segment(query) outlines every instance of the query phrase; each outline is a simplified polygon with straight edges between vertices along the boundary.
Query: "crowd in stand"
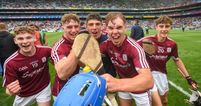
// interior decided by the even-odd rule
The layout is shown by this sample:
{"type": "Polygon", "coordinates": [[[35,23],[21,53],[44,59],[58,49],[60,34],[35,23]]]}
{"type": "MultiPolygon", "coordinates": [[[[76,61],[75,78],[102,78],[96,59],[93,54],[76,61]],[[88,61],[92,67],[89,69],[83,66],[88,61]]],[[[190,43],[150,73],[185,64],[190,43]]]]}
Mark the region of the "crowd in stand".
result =
{"type": "Polygon", "coordinates": [[[36,9],[43,8],[41,9],[46,9],[65,8],[119,8],[123,9],[128,8],[136,9],[153,8],[162,8],[173,7],[177,7],[185,5],[187,5],[195,3],[200,2],[200,0],[161,0],[156,2],[155,0],[125,0],[127,1],[123,0],[56,0],[58,1],[50,0],[11,0],[7,1],[5,0],[1,0],[0,3],[0,8],[10,9],[13,8],[13,9],[18,8],[36,9]]]}
{"type": "MultiPolygon", "coordinates": [[[[34,24],[40,27],[42,29],[40,30],[51,32],[59,31],[61,30],[60,27],[61,25],[59,21],[45,20],[47,21],[5,21],[8,25],[8,27],[10,31],[14,29],[14,27],[21,25],[27,25],[34,24]]],[[[187,29],[201,29],[201,17],[199,16],[196,17],[192,17],[178,18],[172,18],[174,19],[173,28],[176,29],[181,29],[183,25],[187,29]]],[[[144,20],[140,20],[140,27],[141,25],[144,29],[147,26],[151,29],[155,28],[154,27],[154,20],[152,19],[142,19],[144,20]]],[[[133,24],[133,20],[128,20],[127,28],[130,29],[133,24]]]]}
{"type": "Polygon", "coordinates": [[[174,27],[177,28],[181,28],[182,27],[182,23],[181,25],[182,22],[184,26],[188,29],[201,29],[201,17],[200,16],[198,17],[192,17],[180,18],[176,18],[174,22],[174,27]]]}
{"type": "MultiPolygon", "coordinates": [[[[197,17],[193,17],[177,18],[173,18],[173,23],[174,21],[173,26],[173,28],[176,29],[181,29],[183,25],[184,26],[185,26],[186,29],[191,29],[189,30],[196,29],[201,29],[201,17],[199,16],[195,16],[197,17]]],[[[144,28],[147,26],[151,29],[155,28],[154,27],[154,24],[152,23],[154,23],[152,19],[148,19],[144,20],[145,19],[141,20],[139,24],[144,28]]],[[[128,27],[129,28],[133,25],[133,21],[129,21],[128,23],[130,23],[128,27]]]]}
{"type": "Polygon", "coordinates": [[[33,24],[38,26],[41,30],[50,32],[54,32],[58,30],[59,30],[60,26],[61,26],[59,21],[52,21],[46,20],[48,21],[4,21],[7,23],[9,30],[10,31],[11,31],[17,26],[21,26],[33,24]]]}
{"type": "MultiPolygon", "coordinates": [[[[40,8],[45,9],[66,8],[114,8],[118,8],[118,9],[122,8],[126,9],[127,8],[135,9],[150,8],[159,8],[176,7],[184,5],[192,4],[194,3],[201,2],[201,0],[172,0],[157,2],[153,0],[149,1],[135,0],[126,0],[128,1],[122,0],[56,0],[58,1],[50,0],[31,0],[33,1],[27,0],[8,0],[10,1],[5,0],[1,0],[0,3],[0,8],[5,9],[25,8],[30,9],[38,9],[40,8]]],[[[15,27],[19,25],[22,25],[35,24],[45,31],[49,31],[51,32],[59,30],[60,26],[61,26],[59,22],[60,21],[50,21],[46,20],[48,21],[10,21],[6,22],[8,25],[9,30],[11,30],[15,27]]],[[[188,29],[201,29],[201,17],[199,16],[197,17],[176,18],[175,17],[173,27],[176,28],[180,28],[184,26],[188,29]]],[[[141,20],[140,25],[144,28],[149,25],[149,28],[154,28],[153,19],[150,19],[146,20],[141,20]]],[[[132,20],[128,26],[126,27],[130,28],[133,24],[132,20]]],[[[175,14],[170,14],[173,15],[175,14]]]]}

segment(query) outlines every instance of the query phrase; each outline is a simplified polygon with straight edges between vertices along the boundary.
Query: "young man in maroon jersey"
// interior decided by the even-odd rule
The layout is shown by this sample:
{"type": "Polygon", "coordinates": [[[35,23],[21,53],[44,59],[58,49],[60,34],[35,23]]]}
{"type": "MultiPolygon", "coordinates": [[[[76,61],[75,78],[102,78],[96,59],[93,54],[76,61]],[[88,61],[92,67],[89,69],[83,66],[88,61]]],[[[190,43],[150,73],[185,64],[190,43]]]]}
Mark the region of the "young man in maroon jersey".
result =
{"type": "Polygon", "coordinates": [[[167,77],[167,73],[166,64],[171,57],[174,61],[179,71],[183,76],[183,77],[187,79],[188,83],[195,89],[197,89],[197,83],[191,78],[182,61],[179,57],[178,52],[178,48],[176,42],[169,38],[169,34],[168,34],[171,29],[172,21],[172,19],[167,16],[161,16],[156,20],[155,21],[156,25],[155,28],[157,32],[157,34],[152,36],[145,37],[138,41],[138,43],[142,46],[144,41],[149,41],[154,45],[156,49],[155,53],[151,54],[148,54],[147,52],[147,60],[150,66],[154,80],[159,92],[163,106],[167,106],[168,104],[168,90],[169,90],[167,77]]]}
{"type": "Polygon", "coordinates": [[[25,26],[20,26],[22,27],[18,27],[14,30],[16,35],[14,39],[15,43],[19,46],[19,50],[14,53],[6,60],[4,65],[5,67],[4,81],[3,86],[6,87],[6,93],[11,96],[16,94],[16,97],[14,101],[13,106],[23,106],[30,105],[35,102],[37,102],[38,106],[50,106],[51,95],[50,80],[49,72],[48,59],[51,55],[51,48],[47,47],[35,46],[34,43],[35,41],[34,30],[29,27],[25,26]]]}
{"type": "MultiPolygon", "coordinates": [[[[87,18],[86,21],[86,28],[90,35],[92,35],[98,42],[100,44],[109,38],[107,36],[105,33],[104,35],[101,29],[102,27],[102,19],[99,13],[90,13],[87,18]]],[[[115,77],[116,77],[116,73],[110,59],[106,56],[102,57],[102,58],[104,69],[105,72],[110,74],[115,77]]],[[[100,72],[101,75],[104,72],[100,72]]]]}
{"type": "Polygon", "coordinates": [[[148,95],[147,90],[153,87],[153,79],[150,71],[149,66],[146,60],[145,54],[142,48],[131,38],[127,37],[124,33],[124,32],[126,28],[126,20],[122,13],[118,12],[110,12],[106,17],[107,33],[108,31],[109,40],[106,41],[102,43],[101,42],[100,49],[104,56],[105,55],[109,56],[115,68],[115,69],[119,76],[119,79],[115,78],[108,74],[104,74],[103,76],[106,80],[107,84],[107,88],[109,92],[118,92],[119,98],[119,102],[121,106],[131,106],[132,104],[132,99],[134,99],[137,106],[150,106],[149,98],[148,95]]]}
{"type": "Polygon", "coordinates": [[[53,47],[52,50],[51,56],[54,62],[54,66],[56,71],[56,74],[52,92],[54,99],[56,99],[55,97],[57,96],[59,92],[63,87],[66,82],[74,75],[78,73],[79,71],[78,59],[77,58],[72,50],[72,46],[75,38],[78,34],[80,30],[80,20],[78,16],[74,14],[66,14],[64,15],[63,15],[61,20],[62,26],[64,33],[61,39],[56,42],[53,47]]]}
{"type": "MultiPolygon", "coordinates": [[[[90,13],[86,19],[86,28],[89,34],[93,36],[98,42],[100,44],[106,40],[108,39],[107,35],[108,34],[102,31],[103,24],[102,19],[99,13],[90,13]]],[[[98,71],[99,76],[101,74],[108,73],[114,77],[116,77],[116,72],[112,63],[110,59],[110,58],[107,57],[109,56],[102,56],[103,65],[104,69],[98,71]]],[[[112,105],[116,106],[117,104],[115,97],[115,94],[108,94],[108,96],[112,104],[112,105]]]]}

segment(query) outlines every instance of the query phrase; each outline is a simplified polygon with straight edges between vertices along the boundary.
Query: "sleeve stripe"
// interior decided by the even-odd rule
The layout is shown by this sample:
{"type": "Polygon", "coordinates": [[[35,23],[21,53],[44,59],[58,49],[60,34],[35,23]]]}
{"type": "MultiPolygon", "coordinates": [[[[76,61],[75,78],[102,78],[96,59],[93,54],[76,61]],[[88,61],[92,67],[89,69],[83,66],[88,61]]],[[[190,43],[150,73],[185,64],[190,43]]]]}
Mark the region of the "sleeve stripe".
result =
{"type": "Polygon", "coordinates": [[[139,45],[132,39],[128,37],[127,41],[134,47],[136,48],[136,49],[139,53],[140,58],[140,62],[143,68],[149,68],[149,66],[147,62],[145,54],[143,50],[140,45],[139,45]]]}
{"type": "Polygon", "coordinates": [[[7,63],[18,55],[18,51],[15,52],[9,57],[5,60],[4,66],[3,71],[4,69],[3,81],[3,85],[2,86],[4,87],[6,80],[5,74],[6,72],[6,65],[7,63]]]}
{"type": "Polygon", "coordinates": [[[51,47],[47,46],[42,46],[36,45],[36,47],[41,48],[50,48],[51,50],[51,47]]]}
{"type": "Polygon", "coordinates": [[[149,68],[149,66],[146,60],[146,57],[144,52],[142,48],[134,41],[130,38],[128,36],[128,42],[137,49],[140,54],[139,53],[140,58],[140,62],[143,67],[145,68],[149,68]]]}
{"type": "Polygon", "coordinates": [[[51,54],[51,56],[54,62],[55,63],[59,61],[59,57],[57,51],[60,46],[64,41],[64,39],[62,39],[60,40],[56,43],[52,49],[51,54]]]}

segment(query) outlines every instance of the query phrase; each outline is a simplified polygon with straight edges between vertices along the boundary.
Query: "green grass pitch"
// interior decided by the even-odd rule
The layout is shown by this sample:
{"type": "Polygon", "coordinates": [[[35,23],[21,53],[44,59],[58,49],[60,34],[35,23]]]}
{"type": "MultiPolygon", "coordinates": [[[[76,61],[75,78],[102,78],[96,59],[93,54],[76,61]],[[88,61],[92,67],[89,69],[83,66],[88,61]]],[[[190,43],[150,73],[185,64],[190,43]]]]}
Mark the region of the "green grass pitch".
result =
{"type": "MultiPolygon", "coordinates": [[[[199,86],[201,83],[201,73],[198,71],[201,71],[200,67],[201,65],[201,30],[187,30],[184,32],[183,32],[180,30],[174,30],[170,32],[170,37],[178,43],[179,50],[179,54],[185,65],[189,73],[192,77],[194,79],[198,82],[199,86]]],[[[187,83],[187,81],[183,78],[182,77],[177,70],[172,60],[171,59],[168,63],[167,67],[168,69],[168,78],[179,86],[183,88],[184,90],[189,92],[190,94],[189,88],[190,88],[187,83]]],[[[169,100],[169,106],[189,106],[189,104],[185,103],[184,99],[188,99],[188,97],[181,93],[177,90],[171,86],[170,85],[169,100]]],[[[0,102],[1,106],[12,106],[13,101],[14,97],[10,97],[5,94],[5,88],[1,87],[0,90],[0,102]]],[[[62,33],[58,32],[54,33],[47,33],[47,36],[49,44],[51,47],[53,45],[55,41],[56,41],[61,37],[62,33]]],[[[55,72],[54,69],[53,65],[50,64],[50,65],[51,81],[53,82],[55,72]]],[[[155,34],[155,31],[151,30],[150,32],[150,36],[151,35],[155,34]]],[[[1,76],[0,79],[0,84],[2,85],[3,80],[1,76]]],[[[127,34],[131,33],[128,30],[127,34]]],[[[200,87],[199,90],[201,90],[200,87]]]]}

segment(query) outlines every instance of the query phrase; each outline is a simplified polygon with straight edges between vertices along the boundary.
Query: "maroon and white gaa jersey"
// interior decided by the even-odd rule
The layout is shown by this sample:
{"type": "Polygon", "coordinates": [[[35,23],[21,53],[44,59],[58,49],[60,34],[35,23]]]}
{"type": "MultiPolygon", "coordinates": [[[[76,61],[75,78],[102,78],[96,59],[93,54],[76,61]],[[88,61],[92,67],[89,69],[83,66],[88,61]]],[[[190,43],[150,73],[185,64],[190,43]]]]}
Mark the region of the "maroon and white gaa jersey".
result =
{"type": "MultiPolygon", "coordinates": [[[[55,63],[56,63],[63,58],[67,56],[68,56],[68,53],[69,55],[71,48],[72,50],[72,46],[73,42],[71,41],[70,41],[64,37],[63,36],[60,40],[55,43],[52,49],[51,56],[54,62],[55,63]]],[[[55,96],[57,96],[59,92],[63,87],[68,80],[69,79],[65,80],[61,80],[58,76],[57,74],[56,74],[54,83],[52,91],[52,94],[55,96]]],[[[71,76],[71,77],[78,73],[79,71],[79,66],[77,66],[76,70],[71,76]]]]}
{"type": "Polygon", "coordinates": [[[163,42],[158,42],[156,35],[154,36],[148,36],[143,38],[138,41],[139,44],[142,45],[142,40],[144,39],[148,39],[152,41],[155,45],[156,49],[156,52],[152,55],[147,55],[147,60],[152,71],[157,71],[167,74],[166,64],[168,60],[172,57],[173,59],[177,59],[178,57],[178,50],[176,42],[169,38],[168,38],[163,42]]]}
{"type": "Polygon", "coordinates": [[[120,77],[121,78],[130,78],[136,76],[138,74],[137,69],[144,68],[149,68],[149,66],[146,60],[146,57],[144,51],[139,44],[136,43],[132,38],[126,37],[126,38],[123,43],[121,47],[117,47],[113,45],[113,43],[109,40],[106,41],[101,44],[100,47],[101,53],[106,54],[109,56],[116,70],[120,77]]]}
{"type": "Polygon", "coordinates": [[[18,95],[22,97],[25,97],[30,96],[36,94],[41,91],[46,87],[47,87],[50,82],[49,68],[48,63],[48,59],[51,55],[51,48],[49,47],[41,46],[37,46],[36,49],[36,53],[32,56],[25,56],[17,51],[8,58],[5,62],[4,67],[5,67],[4,80],[3,86],[5,87],[12,82],[18,79],[21,87],[20,93],[18,95]]]}

